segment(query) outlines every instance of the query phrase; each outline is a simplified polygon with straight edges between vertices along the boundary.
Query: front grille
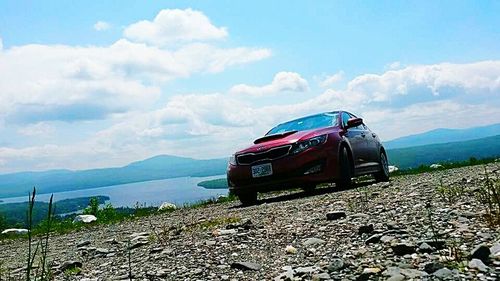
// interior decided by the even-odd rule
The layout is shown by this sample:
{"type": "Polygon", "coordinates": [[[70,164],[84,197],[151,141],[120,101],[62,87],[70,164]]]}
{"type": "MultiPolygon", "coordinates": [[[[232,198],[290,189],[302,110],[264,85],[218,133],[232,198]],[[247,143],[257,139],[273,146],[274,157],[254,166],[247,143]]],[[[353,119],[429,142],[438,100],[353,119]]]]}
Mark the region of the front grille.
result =
{"type": "Polygon", "coordinates": [[[241,165],[249,165],[262,161],[269,161],[277,159],[285,156],[288,155],[289,151],[290,151],[291,145],[285,145],[287,146],[275,147],[277,148],[272,148],[266,151],[254,153],[248,153],[242,154],[237,156],[237,163],[241,165]]]}

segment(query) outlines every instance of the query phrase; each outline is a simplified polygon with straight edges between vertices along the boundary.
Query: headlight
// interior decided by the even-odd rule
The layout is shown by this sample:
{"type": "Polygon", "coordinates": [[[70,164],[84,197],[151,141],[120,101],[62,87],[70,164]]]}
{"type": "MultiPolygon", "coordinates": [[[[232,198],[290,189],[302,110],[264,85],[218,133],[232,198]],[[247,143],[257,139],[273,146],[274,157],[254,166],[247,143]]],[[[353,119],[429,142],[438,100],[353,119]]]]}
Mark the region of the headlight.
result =
{"type": "Polygon", "coordinates": [[[297,154],[311,147],[317,146],[322,144],[326,142],[327,138],[327,135],[322,135],[320,136],[314,137],[310,139],[296,143],[292,149],[291,154],[297,154]]]}
{"type": "Polygon", "coordinates": [[[236,158],[234,154],[230,156],[229,160],[229,164],[235,166],[237,165],[236,160],[236,158]]]}

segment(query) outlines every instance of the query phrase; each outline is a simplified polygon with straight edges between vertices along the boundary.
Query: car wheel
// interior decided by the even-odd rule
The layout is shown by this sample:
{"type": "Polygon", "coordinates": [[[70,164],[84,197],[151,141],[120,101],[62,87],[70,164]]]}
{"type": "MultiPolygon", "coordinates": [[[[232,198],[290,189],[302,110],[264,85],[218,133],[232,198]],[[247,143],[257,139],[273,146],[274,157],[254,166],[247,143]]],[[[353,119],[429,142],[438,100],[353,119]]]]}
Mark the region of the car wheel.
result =
{"type": "Polygon", "coordinates": [[[337,182],[337,186],[341,189],[346,189],[350,187],[352,183],[352,173],[351,162],[349,157],[347,148],[343,147],[341,152],[339,156],[340,174],[340,178],[337,182]]]}
{"type": "Polygon", "coordinates": [[[314,192],[314,191],[316,187],[316,185],[314,184],[309,184],[311,185],[306,185],[302,187],[303,191],[306,193],[310,193],[314,192]]]}
{"type": "Polygon", "coordinates": [[[247,192],[243,193],[238,193],[237,195],[242,205],[247,206],[255,205],[257,201],[257,192],[247,192]]]}
{"type": "Polygon", "coordinates": [[[384,182],[389,181],[389,170],[387,157],[385,153],[383,151],[380,156],[380,170],[378,173],[374,174],[374,176],[377,182],[384,182]]]}

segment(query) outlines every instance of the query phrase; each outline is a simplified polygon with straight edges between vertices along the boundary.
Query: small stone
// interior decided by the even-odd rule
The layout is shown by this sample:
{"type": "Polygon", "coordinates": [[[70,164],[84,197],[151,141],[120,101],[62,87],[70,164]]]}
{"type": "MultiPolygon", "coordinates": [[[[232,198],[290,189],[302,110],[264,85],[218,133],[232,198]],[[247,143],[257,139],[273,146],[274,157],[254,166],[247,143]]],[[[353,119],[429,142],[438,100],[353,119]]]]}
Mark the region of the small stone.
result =
{"type": "Polygon", "coordinates": [[[434,262],[429,263],[425,264],[424,269],[424,271],[430,274],[431,274],[440,269],[444,268],[444,266],[440,263],[434,262]]]}
{"type": "Polygon", "coordinates": [[[338,271],[344,268],[344,261],[342,259],[338,258],[334,259],[333,259],[331,263],[328,265],[328,269],[331,273],[332,272],[338,271]]]}
{"type": "Polygon", "coordinates": [[[303,243],[304,246],[309,246],[317,244],[321,244],[325,243],[325,241],[321,239],[317,238],[308,238],[304,240],[303,243]]]}
{"type": "Polygon", "coordinates": [[[236,234],[238,232],[237,229],[216,229],[218,230],[214,230],[213,235],[216,236],[220,236],[236,234]]]}
{"type": "Polygon", "coordinates": [[[77,246],[77,248],[83,247],[91,244],[91,241],[89,240],[83,240],[79,242],[78,242],[76,246],[77,246]]]}
{"type": "Polygon", "coordinates": [[[381,234],[375,234],[371,236],[365,241],[365,243],[366,245],[374,243],[378,243],[381,239],[381,234]]]}
{"type": "Polygon", "coordinates": [[[331,279],[330,275],[327,273],[322,273],[318,274],[314,274],[312,277],[312,280],[315,281],[323,280],[327,280],[331,279]]]}
{"type": "Polygon", "coordinates": [[[435,249],[431,246],[428,244],[424,242],[419,245],[418,251],[422,253],[432,253],[435,249]]]}
{"type": "Polygon", "coordinates": [[[208,246],[213,246],[217,243],[215,242],[217,241],[209,240],[204,243],[208,246]]]}
{"type": "Polygon", "coordinates": [[[286,253],[291,254],[295,254],[297,253],[297,249],[294,247],[290,245],[287,245],[285,249],[286,253]]]}
{"type": "Polygon", "coordinates": [[[362,235],[362,234],[366,233],[368,234],[373,232],[374,230],[373,224],[369,224],[371,225],[365,225],[358,228],[358,235],[362,235]]]}
{"type": "Polygon", "coordinates": [[[168,202],[165,202],[163,203],[159,206],[158,211],[161,212],[172,211],[177,209],[176,205],[168,202]]]}
{"type": "Polygon", "coordinates": [[[331,212],[326,214],[327,221],[328,220],[336,220],[347,217],[346,216],[346,213],[342,211],[334,211],[336,212],[331,212]]]}
{"type": "Polygon", "coordinates": [[[451,277],[453,274],[453,272],[447,268],[445,267],[434,272],[432,275],[438,278],[443,279],[451,277]]]}
{"type": "Polygon", "coordinates": [[[473,259],[468,263],[468,267],[472,269],[476,269],[482,272],[486,272],[488,271],[488,267],[479,259],[473,259]]]}
{"type": "Polygon", "coordinates": [[[396,274],[391,276],[386,280],[389,281],[401,281],[405,279],[406,278],[402,275],[400,274],[396,274]]]}
{"type": "Polygon", "coordinates": [[[203,269],[199,268],[198,268],[194,270],[193,273],[194,275],[198,275],[202,273],[203,271],[203,269]]]}
{"type": "Polygon", "coordinates": [[[363,274],[375,274],[380,272],[382,270],[379,268],[366,268],[363,270],[363,274]]]}
{"type": "Polygon", "coordinates": [[[136,241],[136,242],[131,244],[128,248],[130,249],[134,249],[148,244],[148,242],[143,240],[138,240],[140,241],[136,241]]]}
{"type": "Polygon", "coordinates": [[[251,262],[234,262],[231,264],[231,268],[243,270],[252,270],[257,271],[261,269],[262,268],[259,264],[251,262]]]}
{"type": "Polygon", "coordinates": [[[388,243],[395,239],[395,237],[393,236],[385,235],[380,238],[380,242],[384,243],[388,243]]]}
{"type": "Polygon", "coordinates": [[[415,247],[411,245],[403,243],[399,243],[401,244],[397,244],[391,247],[395,255],[402,256],[411,254],[415,253],[415,247]]]}
{"type": "Polygon", "coordinates": [[[82,262],[76,261],[67,261],[60,265],[59,269],[63,272],[67,270],[71,270],[77,268],[81,268],[82,266],[82,262]]]}
{"type": "Polygon", "coordinates": [[[480,245],[473,249],[471,253],[471,258],[474,259],[478,259],[484,262],[487,262],[488,259],[490,254],[490,250],[487,246],[483,244],[484,245],[480,245]]]}
{"type": "Polygon", "coordinates": [[[74,218],[73,223],[81,222],[86,223],[90,223],[98,220],[97,219],[94,215],[78,215],[74,218]]]}
{"type": "Polygon", "coordinates": [[[294,270],[298,275],[301,275],[313,273],[319,271],[319,268],[315,266],[309,266],[307,267],[299,267],[294,270]]]}
{"type": "Polygon", "coordinates": [[[495,243],[491,248],[490,246],[490,251],[491,255],[496,256],[500,254],[500,243],[495,243]]]}

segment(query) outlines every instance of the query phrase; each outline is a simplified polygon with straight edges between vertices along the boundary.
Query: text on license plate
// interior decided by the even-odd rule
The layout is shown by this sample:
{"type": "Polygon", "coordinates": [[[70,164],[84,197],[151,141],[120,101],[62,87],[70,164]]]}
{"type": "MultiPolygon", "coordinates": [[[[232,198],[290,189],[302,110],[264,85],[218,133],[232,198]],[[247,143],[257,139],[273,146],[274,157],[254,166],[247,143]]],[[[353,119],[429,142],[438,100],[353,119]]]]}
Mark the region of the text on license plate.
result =
{"type": "Polygon", "coordinates": [[[267,164],[256,165],[251,167],[252,171],[252,177],[257,178],[255,177],[260,177],[272,175],[273,174],[272,167],[271,163],[265,163],[267,164]]]}

